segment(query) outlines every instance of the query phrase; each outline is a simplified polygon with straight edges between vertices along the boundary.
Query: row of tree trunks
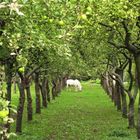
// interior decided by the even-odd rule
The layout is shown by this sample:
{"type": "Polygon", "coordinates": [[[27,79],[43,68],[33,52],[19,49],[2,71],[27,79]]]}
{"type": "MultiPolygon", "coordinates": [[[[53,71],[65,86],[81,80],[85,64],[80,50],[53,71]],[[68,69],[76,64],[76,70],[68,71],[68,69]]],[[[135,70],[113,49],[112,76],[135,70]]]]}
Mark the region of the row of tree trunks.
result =
{"type": "MultiPolygon", "coordinates": [[[[117,108],[118,111],[122,111],[122,116],[126,118],[127,116],[127,108],[126,93],[125,95],[124,91],[118,82],[112,79],[109,75],[110,74],[105,74],[102,78],[101,83],[104,89],[107,93],[114,103],[114,104],[117,108]]],[[[121,75],[121,78],[123,78],[122,71],[119,71],[118,69],[117,74],[121,75]]]]}
{"type": "MultiPolygon", "coordinates": [[[[134,94],[131,93],[132,88],[131,88],[127,91],[129,99],[128,110],[128,114],[127,111],[127,106],[126,93],[125,93],[123,88],[120,84],[119,81],[116,80],[116,81],[114,86],[115,90],[113,94],[113,90],[112,88],[112,93],[111,95],[109,91],[111,91],[108,86],[111,86],[108,83],[108,79],[110,80],[112,80],[107,77],[108,76],[107,74],[103,76],[102,81],[102,85],[106,92],[107,92],[113,97],[111,97],[115,104],[117,108],[117,110],[122,111],[122,116],[125,118],[129,117],[128,118],[128,126],[129,124],[128,128],[133,128],[135,127],[134,110],[134,105],[138,90],[137,87],[137,81],[135,82],[134,93],[134,94]]],[[[123,81],[123,71],[122,69],[118,69],[115,71],[118,76],[119,74],[120,81],[124,82],[123,81]]],[[[137,79],[137,75],[136,78],[134,79],[137,79]]],[[[123,84],[122,82],[121,84],[123,84]]],[[[138,121],[139,123],[139,120],[138,121]]]]}
{"type": "MultiPolygon", "coordinates": [[[[29,78],[28,78],[24,76],[24,77],[21,78],[21,82],[18,82],[18,86],[20,95],[19,99],[19,103],[17,111],[16,131],[16,132],[21,133],[22,131],[22,119],[24,108],[25,96],[25,92],[26,90],[27,98],[27,115],[28,121],[30,121],[34,118],[31,116],[33,116],[32,99],[30,89],[30,82],[29,78]]],[[[40,81],[40,74],[39,72],[35,72],[34,79],[35,86],[36,102],[36,113],[41,113],[41,94],[42,96],[42,105],[43,107],[47,107],[47,102],[50,102],[51,98],[50,97],[50,93],[49,80],[44,76],[41,82],[40,81]]],[[[55,79],[56,80],[52,80],[52,99],[55,99],[61,91],[62,87],[63,87],[61,78],[55,79]]]]}
{"type": "Polygon", "coordinates": [[[101,79],[101,84],[106,93],[108,94],[107,79],[106,76],[107,78],[106,74],[102,74],[101,79]]]}
{"type": "Polygon", "coordinates": [[[62,90],[66,85],[66,77],[64,78],[59,78],[61,77],[54,79],[52,81],[52,97],[54,100],[56,96],[57,97],[61,92],[61,88],[62,90]]]}

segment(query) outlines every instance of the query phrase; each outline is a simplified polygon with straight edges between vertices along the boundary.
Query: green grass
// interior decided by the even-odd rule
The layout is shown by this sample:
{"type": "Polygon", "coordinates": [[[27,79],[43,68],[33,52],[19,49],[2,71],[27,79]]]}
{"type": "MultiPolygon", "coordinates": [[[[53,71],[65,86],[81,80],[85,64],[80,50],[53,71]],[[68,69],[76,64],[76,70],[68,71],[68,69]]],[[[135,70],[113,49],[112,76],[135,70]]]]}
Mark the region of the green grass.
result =
{"type": "MultiPolygon", "coordinates": [[[[23,127],[23,131],[22,135],[19,135],[10,139],[11,140],[137,140],[135,130],[131,130],[127,129],[127,119],[123,119],[120,112],[117,112],[113,104],[109,98],[104,92],[99,85],[94,85],[91,83],[83,83],[83,91],[79,92],[64,90],[58,98],[49,104],[47,109],[45,108],[42,109],[42,113],[39,115],[34,113],[33,121],[27,123],[26,114],[26,108],[24,114],[23,127]]],[[[14,94],[13,101],[16,105],[18,100],[17,97],[18,94],[14,94]]],[[[35,100],[32,104],[35,105],[35,100]]],[[[13,131],[15,128],[13,124],[13,131]]],[[[32,90],[33,94],[34,92],[33,88],[32,90]]]]}

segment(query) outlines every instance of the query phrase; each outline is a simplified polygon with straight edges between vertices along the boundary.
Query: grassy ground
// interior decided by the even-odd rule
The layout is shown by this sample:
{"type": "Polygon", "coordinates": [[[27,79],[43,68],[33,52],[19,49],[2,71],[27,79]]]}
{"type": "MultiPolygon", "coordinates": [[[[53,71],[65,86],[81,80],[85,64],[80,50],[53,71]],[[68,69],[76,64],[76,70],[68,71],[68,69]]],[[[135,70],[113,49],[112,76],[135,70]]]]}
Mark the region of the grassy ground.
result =
{"type": "MultiPolygon", "coordinates": [[[[99,85],[93,85],[90,83],[83,83],[83,91],[81,92],[70,91],[64,90],[60,96],[54,101],[50,103],[47,109],[42,109],[42,114],[40,115],[34,114],[33,121],[29,122],[26,121],[26,109],[24,113],[23,127],[23,131],[22,135],[18,135],[18,137],[11,138],[11,140],[136,140],[136,134],[135,130],[131,130],[127,129],[127,120],[122,118],[120,112],[117,112],[113,104],[109,98],[104,92],[99,85]]],[[[14,95],[14,103],[17,104],[17,95],[14,95]]],[[[14,125],[13,128],[14,130],[14,125]]]]}

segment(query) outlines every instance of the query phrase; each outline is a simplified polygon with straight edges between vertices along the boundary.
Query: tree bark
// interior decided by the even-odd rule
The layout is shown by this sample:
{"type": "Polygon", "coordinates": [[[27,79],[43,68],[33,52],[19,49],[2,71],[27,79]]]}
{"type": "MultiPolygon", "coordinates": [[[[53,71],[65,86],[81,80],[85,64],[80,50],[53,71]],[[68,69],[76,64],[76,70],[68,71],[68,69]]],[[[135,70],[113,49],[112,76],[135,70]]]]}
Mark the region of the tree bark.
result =
{"type": "Polygon", "coordinates": [[[128,120],[129,126],[127,127],[132,128],[136,127],[135,126],[134,115],[134,98],[133,97],[128,100],[130,100],[129,103],[129,107],[128,120]]]}
{"type": "Polygon", "coordinates": [[[16,128],[16,132],[21,133],[22,131],[22,120],[24,107],[25,97],[24,85],[23,80],[20,84],[19,82],[18,85],[20,95],[19,100],[19,104],[17,110],[17,115],[16,128]]]}
{"type": "MultiPolygon", "coordinates": [[[[122,117],[127,118],[127,104],[126,95],[123,88],[120,86],[119,85],[120,91],[119,89],[122,101],[122,117]]],[[[123,81],[124,71],[124,69],[119,69],[118,72],[119,76],[120,74],[121,81],[123,81]]]]}
{"type": "MultiPolygon", "coordinates": [[[[117,80],[116,82],[115,90],[116,88],[115,92],[116,91],[115,93],[116,101],[117,110],[121,110],[121,92],[120,94],[121,88],[117,80]]],[[[120,73],[120,69],[118,69],[120,68],[116,69],[115,74],[116,72],[119,76],[120,75],[121,78],[123,79],[121,74],[120,73]]]]}
{"type": "Polygon", "coordinates": [[[66,81],[68,78],[68,76],[64,76],[62,79],[62,87],[65,88],[66,86],[66,81]]]}
{"type": "MultiPolygon", "coordinates": [[[[140,91],[140,54],[135,54],[134,57],[136,66],[137,76],[138,80],[137,78],[138,83],[138,87],[140,91]]],[[[137,127],[137,136],[139,140],[140,138],[140,101],[139,99],[138,110],[138,114],[137,127]]],[[[140,97],[139,96],[139,98],[140,98],[140,97]]]]}
{"type": "Polygon", "coordinates": [[[41,89],[42,93],[42,105],[45,107],[47,107],[47,96],[46,83],[46,77],[43,77],[42,84],[41,86],[42,90],[41,89]]]}
{"type": "Polygon", "coordinates": [[[122,101],[122,116],[123,118],[127,118],[127,105],[126,94],[125,94],[123,89],[121,89],[121,93],[122,101]]]}
{"type": "Polygon", "coordinates": [[[52,80],[52,99],[54,100],[56,96],[56,87],[55,80],[52,80]]]}
{"type": "Polygon", "coordinates": [[[40,94],[39,80],[39,74],[37,71],[35,74],[35,81],[34,79],[35,83],[35,87],[36,99],[36,113],[39,113],[40,115],[41,111],[41,107],[40,94]]]}
{"type": "Polygon", "coordinates": [[[113,81],[112,84],[113,82],[112,87],[112,100],[115,104],[115,87],[116,81],[114,79],[113,81]]]}
{"type": "Polygon", "coordinates": [[[50,91],[49,84],[49,80],[46,79],[46,84],[47,96],[47,101],[50,102],[50,91]]]}
{"type": "Polygon", "coordinates": [[[61,86],[60,79],[58,78],[55,83],[56,83],[56,92],[57,96],[60,94],[61,90],[61,86]]]}
{"type": "Polygon", "coordinates": [[[140,138],[140,117],[139,119],[140,115],[140,95],[139,93],[139,97],[138,110],[138,114],[137,127],[137,136],[139,140],[140,138]]]}
{"type": "Polygon", "coordinates": [[[30,85],[26,86],[27,100],[27,115],[28,121],[31,121],[33,118],[33,114],[32,116],[33,112],[32,103],[32,99],[30,89],[30,85]]]}

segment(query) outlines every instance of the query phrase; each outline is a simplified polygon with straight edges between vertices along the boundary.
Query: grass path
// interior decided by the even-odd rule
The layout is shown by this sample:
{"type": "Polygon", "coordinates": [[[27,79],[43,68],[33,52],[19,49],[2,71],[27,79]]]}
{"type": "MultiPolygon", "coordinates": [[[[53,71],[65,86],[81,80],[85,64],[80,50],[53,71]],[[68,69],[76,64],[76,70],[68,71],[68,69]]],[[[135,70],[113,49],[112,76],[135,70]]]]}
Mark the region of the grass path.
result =
{"type": "Polygon", "coordinates": [[[127,120],[122,118],[120,112],[117,112],[113,104],[108,97],[101,88],[97,85],[93,85],[84,83],[83,85],[84,87],[82,92],[66,91],[65,89],[60,96],[54,101],[50,103],[47,109],[42,109],[42,114],[40,115],[34,114],[34,120],[29,123],[25,120],[23,126],[23,134],[15,138],[11,138],[11,140],[136,140],[136,134],[135,130],[127,130],[127,120]]]}

